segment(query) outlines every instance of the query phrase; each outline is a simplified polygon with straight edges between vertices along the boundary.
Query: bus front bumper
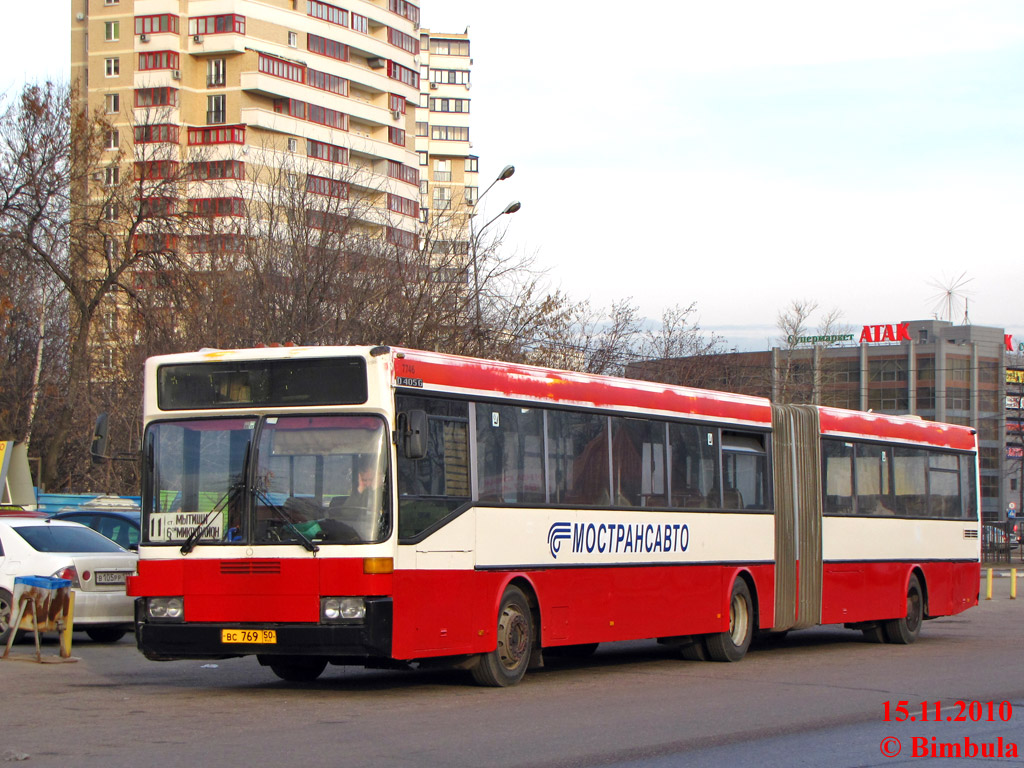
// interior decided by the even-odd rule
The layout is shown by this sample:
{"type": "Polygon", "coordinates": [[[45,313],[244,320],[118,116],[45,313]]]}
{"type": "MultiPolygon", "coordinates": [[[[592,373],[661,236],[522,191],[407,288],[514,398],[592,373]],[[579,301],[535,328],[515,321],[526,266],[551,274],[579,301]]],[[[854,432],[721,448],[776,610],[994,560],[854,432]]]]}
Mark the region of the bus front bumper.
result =
{"type": "Polygon", "coordinates": [[[341,659],[390,659],[392,644],[392,602],[390,598],[368,599],[365,619],[358,622],[330,624],[296,623],[184,623],[156,622],[146,619],[144,598],[136,600],[136,639],[139,650],[148,658],[155,660],[196,659],[219,659],[258,654],[262,656],[314,656],[341,659]],[[228,632],[224,630],[244,630],[240,632],[228,632]]]}

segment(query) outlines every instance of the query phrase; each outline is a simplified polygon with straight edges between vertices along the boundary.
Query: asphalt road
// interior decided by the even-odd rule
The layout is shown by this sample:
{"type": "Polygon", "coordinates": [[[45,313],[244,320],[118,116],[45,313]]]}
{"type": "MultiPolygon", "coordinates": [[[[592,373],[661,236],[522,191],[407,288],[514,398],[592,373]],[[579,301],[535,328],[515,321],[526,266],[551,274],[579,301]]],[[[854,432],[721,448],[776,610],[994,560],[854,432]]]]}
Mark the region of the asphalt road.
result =
{"type": "MultiPolygon", "coordinates": [[[[465,673],[426,671],[400,672],[330,667],[316,684],[287,684],[252,660],[148,662],[127,639],[106,647],[75,634],[77,664],[41,664],[21,660],[0,662],[0,761],[29,766],[119,767],[124,766],[370,766],[374,768],[516,766],[679,766],[901,765],[920,761],[912,751],[945,743],[987,743],[1024,746],[1024,692],[1019,637],[1024,626],[1024,600],[1010,601],[1006,579],[996,585],[995,598],[959,616],[927,622],[920,640],[912,646],[870,645],[859,633],[833,626],[792,633],[780,645],[753,649],[742,663],[684,662],[653,642],[605,645],[587,662],[562,662],[529,672],[521,685],[510,689],[474,688],[465,673]],[[983,704],[982,721],[951,722],[958,700],[983,704]],[[916,722],[884,722],[884,702],[893,711],[902,699],[916,722]],[[1010,722],[999,719],[998,706],[1008,700],[1014,708],[1010,722]],[[900,740],[901,754],[889,759],[881,749],[895,750],[893,738],[900,740]],[[921,722],[922,702],[928,702],[929,722],[921,722]],[[935,701],[941,702],[940,721],[934,722],[935,701]],[[988,723],[988,702],[994,702],[994,720],[988,723]]],[[[56,642],[44,646],[45,655],[56,656],[56,642]]],[[[942,766],[980,763],[942,759],[942,766]]],[[[30,654],[32,645],[17,645],[17,654],[30,654]]]]}

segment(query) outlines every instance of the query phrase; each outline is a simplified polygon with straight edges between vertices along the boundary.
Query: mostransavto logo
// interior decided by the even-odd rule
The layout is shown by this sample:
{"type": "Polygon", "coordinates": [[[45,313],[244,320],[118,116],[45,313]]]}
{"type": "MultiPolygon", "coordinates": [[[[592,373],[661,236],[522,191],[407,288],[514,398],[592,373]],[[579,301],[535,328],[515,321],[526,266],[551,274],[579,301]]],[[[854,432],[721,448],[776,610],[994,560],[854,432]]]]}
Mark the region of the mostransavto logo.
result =
{"type": "Polygon", "coordinates": [[[581,522],[556,522],[549,527],[548,540],[549,548],[553,559],[557,559],[563,542],[571,540],[571,552],[575,554],[585,553],[622,554],[685,552],[688,548],[690,535],[688,524],[667,524],[637,523],[629,524],[581,522]]]}

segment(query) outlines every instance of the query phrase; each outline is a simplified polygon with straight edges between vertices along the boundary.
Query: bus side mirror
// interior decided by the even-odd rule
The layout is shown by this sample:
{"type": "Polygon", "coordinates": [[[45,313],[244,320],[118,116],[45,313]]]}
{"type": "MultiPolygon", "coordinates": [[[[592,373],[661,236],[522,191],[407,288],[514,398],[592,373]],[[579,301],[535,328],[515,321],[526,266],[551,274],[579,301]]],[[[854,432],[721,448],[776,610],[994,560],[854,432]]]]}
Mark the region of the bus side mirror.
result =
{"type": "Polygon", "coordinates": [[[98,415],[95,427],[90,450],[92,461],[97,464],[103,463],[109,460],[107,453],[108,447],[108,414],[104,412],[98,415]]]}
{"type": "Polygon", "coordinates": [[[399,419],[399,429],[403,455],[407,459],[415,460],[425,458],[427,451],[427,419],[426,412],[422,410],[412,410],[402,414],[399,419]]]}

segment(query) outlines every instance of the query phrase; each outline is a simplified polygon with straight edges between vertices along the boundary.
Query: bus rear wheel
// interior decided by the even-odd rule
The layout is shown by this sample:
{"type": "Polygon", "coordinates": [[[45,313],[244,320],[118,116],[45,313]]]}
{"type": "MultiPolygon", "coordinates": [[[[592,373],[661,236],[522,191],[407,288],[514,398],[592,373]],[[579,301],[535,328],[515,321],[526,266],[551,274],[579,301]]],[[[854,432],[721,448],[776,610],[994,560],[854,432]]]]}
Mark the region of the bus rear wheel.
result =
{"type": "Polygon", "coordinates": [[[729,631],[706,635],[704,639],[708,654],[713,661],[733,662],[741,660],[750,646],[753,634],[754,615],[751,595],[744,579],[736,578],[733,585],[729,605],[729,631]]]}
{"type": "Polygon", "coordinates": [[[481,654],[472,670],[473,677],[477,684],[492,687],[505,687],[517,684],[523,677],[529,664],[533,648],[534,633],[533,618],[526,596],[518,587],[509,586],[503,595],[497,618],[496,649],[488,653],[481,654]]]}
{"type": "Polygon", "coordinates": [[[283,680],[290,682],[311,682],[317,679],[326,667],[326,659],[315,657],[284,657],[269,661],[268,665],[276,676],[283,680]]]}
{"type": "Polygon", "coordinates": [[[909,644],[914,642],[919,636],[924,614],[922,590],[917,575],[911,575],[908,585],[906,600],[906,617],[886,621],[883,625],[883,629],[887,642],[895,644],[909,644]]]}

